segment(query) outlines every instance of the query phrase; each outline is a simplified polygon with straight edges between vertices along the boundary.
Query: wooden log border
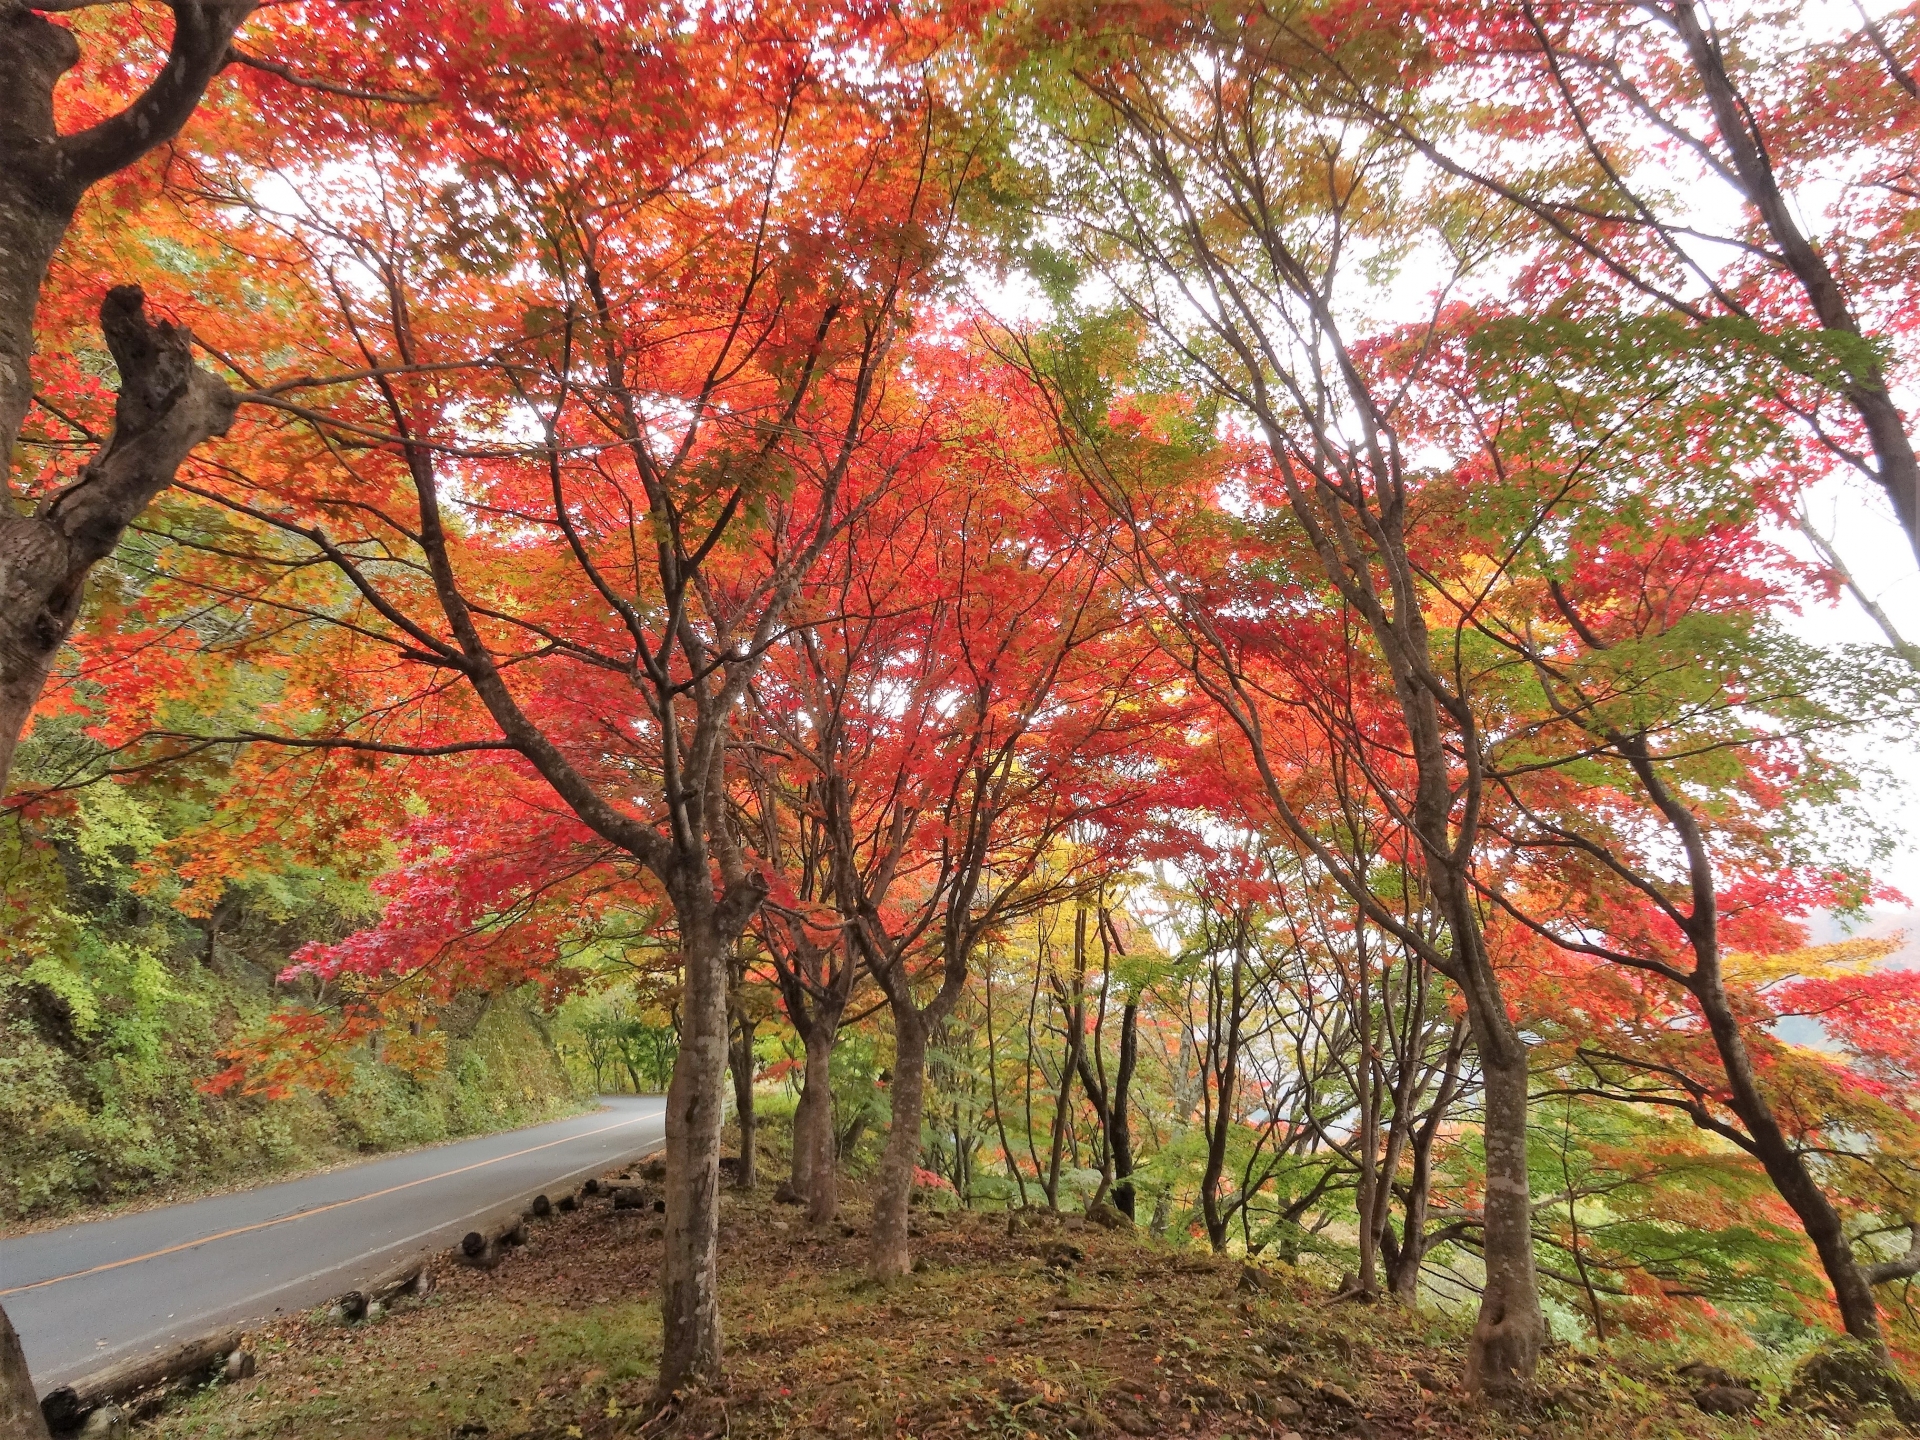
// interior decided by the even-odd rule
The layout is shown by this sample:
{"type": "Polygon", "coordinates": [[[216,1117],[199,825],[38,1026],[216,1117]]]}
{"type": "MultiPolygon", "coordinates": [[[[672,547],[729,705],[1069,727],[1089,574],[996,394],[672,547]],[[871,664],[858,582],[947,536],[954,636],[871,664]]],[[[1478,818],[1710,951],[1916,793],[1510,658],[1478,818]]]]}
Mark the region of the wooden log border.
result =
{"type": "MultiPolygon", "coordinates": [[[[176,1394],[207,1381],[241,1345],[250,1327],[225,1326],[155,1353],[127,1358],[49,1391],[39,1402],[49,1430],[55,1437],[76,1434],[94,1412],[112,1403],[124,1407],[133,1421],[154,1415],[176,1394]]],[[[491,1219],[441,1256],[490,1269],[507,1246],[526,1243],[529,1219],[577,1207],[576,1190],[555,1187],[491,1219]],[[477,1239],[481,1243],[479,1256],[465,1248],[477,1239]],[[544,1199],[550,1202],[544,1209],[534,1202],[544,1199]]],[[[364,1305],[375,1301],[385,1306],[405,1296],[424,1297],[434,1289],[433,1254],[421,1254],[389,1266],[359,1290],[346,1292],[327,1304],[339,1304],[351,1295],[364,1305]]],[[[584,1188],[585,1195],[612,1189],[589,1178],[584,1188]]]]}

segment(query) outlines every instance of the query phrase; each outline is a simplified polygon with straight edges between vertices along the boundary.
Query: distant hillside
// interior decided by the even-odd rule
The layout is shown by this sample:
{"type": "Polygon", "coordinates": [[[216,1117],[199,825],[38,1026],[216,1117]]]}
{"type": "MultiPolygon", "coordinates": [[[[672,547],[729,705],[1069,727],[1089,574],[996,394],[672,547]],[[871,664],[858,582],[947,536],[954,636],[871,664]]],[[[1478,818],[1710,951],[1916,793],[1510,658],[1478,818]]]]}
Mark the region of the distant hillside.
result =
{"type": "Polygon", "coordinates": [[[1814,944],[1832,943],[1845,938],[1892,938],[1904,934],[1904,945],[1885,963],[1896,968],[1920,968],[1920,909],[1896,910],[1870,910],[1861,924],[1843,926],[1834,916],[1822,914],[1808,921],[1809,939],[1814,944]]]}

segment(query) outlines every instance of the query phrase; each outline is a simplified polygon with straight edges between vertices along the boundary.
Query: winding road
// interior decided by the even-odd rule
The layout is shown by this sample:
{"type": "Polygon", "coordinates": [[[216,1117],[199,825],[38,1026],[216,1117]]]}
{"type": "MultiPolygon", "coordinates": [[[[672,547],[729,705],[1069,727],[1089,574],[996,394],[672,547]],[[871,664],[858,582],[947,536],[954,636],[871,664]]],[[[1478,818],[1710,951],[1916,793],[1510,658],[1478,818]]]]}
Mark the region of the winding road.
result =
{"type": "Polygon", "coordinates": [[[664,1137],[664,1101],[657,1097],[607,1096],[598,1111],[569,1119],[401,1154],[259,1188],[0,1240],[0,1298],[21,1338],[39,1394],[114,1362],[215,1329],[309,1306],[356,1286],[412,1253],[448,1247],[480,1222],[521,1207],[529,1200],[659,1147],[664,1137]]]}

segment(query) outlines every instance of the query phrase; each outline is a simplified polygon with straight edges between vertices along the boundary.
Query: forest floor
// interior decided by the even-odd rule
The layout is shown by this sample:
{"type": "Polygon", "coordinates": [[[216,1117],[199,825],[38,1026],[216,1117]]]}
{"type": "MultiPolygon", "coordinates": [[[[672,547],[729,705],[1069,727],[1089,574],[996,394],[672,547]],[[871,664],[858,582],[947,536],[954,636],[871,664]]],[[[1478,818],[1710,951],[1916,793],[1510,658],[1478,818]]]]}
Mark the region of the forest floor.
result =
{"type": "MultiPolygon", "coordinates": [[[[684,1436],[917,1437],[1347,1437],[1351,1440],[1512,1436],[1556,1440],[1833,1436],[1826,1423],[1772,1408],[1735,1420],[1706,1416],[1671,1368],[1683,1355],[1593,1358],[1562,1346],[1548,1355],[1536,1397],[1503,1410],[1475,1405],[1455,1389],[1465,1338],[1458,1321],[1430,1312],[1334,1301],[1325,1285],[1279,1266],[1249,1277],[1238,1263],[1065,1219],[1010,1226],[1005,1212],[919,1214],[916,1274],[889,1286],[864,1278],[866,1207],[856,1195],[839,1224],[816,1228],[773,1198],[770,1180],[752,1195],[726,1195],[720,1253],[730,1386],[725,1397],[701,1397],[664,1425],[648,1401],[659,1336],[656,1283],[662,1247],[656,1216],[597,1200],[535,1224],[531,1241],[488,1271],[443,1264],[434,1294],[351,1327],[317,1314],[277,1322],[250,1338],[261,1365],[255,1379],[207,1388],[135,1433],[169,1440],[271,1437],[598,1440],[667,1432],[684,1436]]],[[[1857,1426],[1854,1435],[1902,1433],[1889,1420],[1857,1426]]]]}

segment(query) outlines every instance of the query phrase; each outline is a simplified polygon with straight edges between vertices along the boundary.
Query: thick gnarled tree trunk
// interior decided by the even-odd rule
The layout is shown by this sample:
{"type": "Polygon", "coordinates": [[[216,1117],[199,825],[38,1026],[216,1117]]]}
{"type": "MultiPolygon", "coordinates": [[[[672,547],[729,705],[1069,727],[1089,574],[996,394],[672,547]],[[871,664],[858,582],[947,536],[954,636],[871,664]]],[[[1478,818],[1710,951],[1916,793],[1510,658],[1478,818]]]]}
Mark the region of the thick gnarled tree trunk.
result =
{"type": "Polygon", "coordinates": [[[7,467],[0,513],[0,787],[3,791],[16,743],[78,611],[88,570],[113,551],[126,527],[168,483],[191,448],[228,428],[236,400],[222,383],[194,366],[186,330],[147,322],[136,286],[110,291],[101,309],[102,328],[122,376],[113,434],[72,484],[53,493],[29,514],[16,498],[10,462],[34,394],[31,361],[39,292],[85,190],[178,134],[225,57],[235,29],[253,7],[251,0],[174,5],[175,32],[167,60],[149,88],[119,113],[79,133],[61,136],[54,123],[53,88],[80,57],[74,36],[16,0],[0,0],[0,232],[0,465],[7,467]]]}
{"type": "Polygon", "coordinates": [[[19,1340],[4,1311],[0,1309],[0,1440],[46,1440],[47,1431],[19,1340]]]}
{"type": "Polygon", "coordinates": [[[182,328],[147,320],[138,286],[110,290],[101,309],[101,325],[122,377],[113,432],[74,482],[41,504],[32,515],[0,514],[0,782],[8,772],[19,737],[78,614],[90,571],[116,548],[127,527],[170,482],[190,451],[205,439],[226,433],[238,400],[222,381],[193,364],[190,335],[182,328]]]}
{"type": "MultiPolygon", "coordinates": [[[[0,620],[0,795],[4,790],[19,739],[81,605],[88,571],[114,549],[129,522],[166,486],[193,445],[228,428],[235,403],[224,384],[193,366],[186,331],[148,324],[137,287],[109,292],[101,322],[122,375],[113,435],[72,484],[50,496],[31,514],[17,499],[10,467],[34,393],[31,364],[35,316],[50,265],[86,189],[175,136],[197,105],[254,0],[174,4],[175,31],[167,60],[151,85],[124,110],[82,132],[61,136],[54,122],[53,88],[80,57],[74,36],[17,0],[0,0],[0,620]]],[[[17,1337],[0,1309],[0,1440],[42,1440],[46,1431],[17,1337]]]]}

